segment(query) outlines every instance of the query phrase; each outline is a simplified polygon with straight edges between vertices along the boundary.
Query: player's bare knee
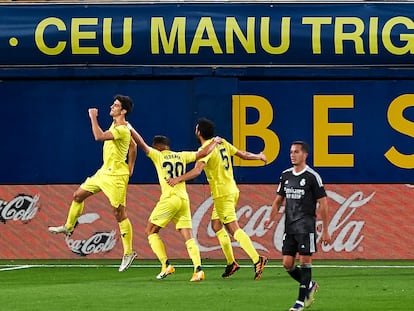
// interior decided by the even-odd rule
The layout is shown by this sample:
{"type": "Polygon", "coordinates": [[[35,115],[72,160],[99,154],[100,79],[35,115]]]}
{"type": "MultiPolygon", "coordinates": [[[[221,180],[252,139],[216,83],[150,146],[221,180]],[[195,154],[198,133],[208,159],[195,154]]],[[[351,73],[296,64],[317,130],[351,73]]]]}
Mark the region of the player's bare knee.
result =
{"type": "Polygon", "coordinates": [[[149,228],[145,229],[145,234],[148,236],[152,235],[150,234],[159,233],[152,229],[147,229],[149,228]]]}
{"type": "Polygon", "coordinates": [[[73,194],[73,200],[78,203],[82,203],[85,200],[90,196],[94,194],[93,193],[83,190],[82,188],[78,188],[73,194]]]}
{"type": "Polygon", "coordinates": [[[286,271],[291,271],[295,266],[295,257],[294,257],[287,256],[283,258],[283,266],[286,271]]]}
{"type": "Polygon", "coordinates": [[[222,223],[220,221],[212,220],[211,224],[212,226],[213,231],[216,232],[220,231],[223,227],[222,223]]]}
{"type": "Polygon", "coordinates": [[[187,241],[193,238],[192,231],[192,229],[184,228],[178,230],[182,237],[184,241],[187,241]]]}
{"type": "Polygon", "coordinates": [[[158,226],[149,222],[148,222],[146,227],[145,229],[145,233],[147,236],[151,236],[150,235],[155,233],[158,234],[161,228],[158,226]]]}
{"type": "Polygon", "coordinates": [[[112,212],[118,222],[120,222],[126,219],[127,217],[125,209],[123,206],[119,206],[118,208],[114,207],[112,208],[112,212]]]}
{"type": "Polygon", "coordinates": [[[83,202],[84,198],[76,192],[73,194],[73,200],[78,203],[79,203],[83,202]]]}

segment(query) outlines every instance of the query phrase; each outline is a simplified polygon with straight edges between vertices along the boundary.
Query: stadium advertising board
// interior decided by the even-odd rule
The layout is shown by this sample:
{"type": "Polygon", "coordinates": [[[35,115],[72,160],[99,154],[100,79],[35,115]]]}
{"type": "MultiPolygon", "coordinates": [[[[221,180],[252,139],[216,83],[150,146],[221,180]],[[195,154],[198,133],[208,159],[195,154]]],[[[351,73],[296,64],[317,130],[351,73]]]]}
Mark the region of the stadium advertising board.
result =
{"type": "Polygon", "coordinates": [[[354,4],[252,3],[190,4],[182,3],[177,4],[129,4],[103,5],[97,4],[75,5],[1,5],[0,10],[0,46],[2,50],[1,65],[131,65],[214,65],[279,65],[283,66],[300,65],[359,65],[412,64],[414,23],[413,18],[414,4],[374,3],[354,4]]]}
{"type": "MultiPolygon", "coordinates": [[[[22,186],[1,186],[0,191],[0,216],[2,237],[0,241],[0,259],[27,258],[104,258],[118,259],[122,257],[122,244],[119,237],[118,226],[111,213],[109,205],[104,195],[99,194],[88,199],[83,215],[79,219],[79,224],[72,236],[66,237],[50,234],[46,227],[64,222],[71,194],[76,188],[72,185],[22,186]]],[[[332,244],[321,246],[318,233],[318,252],[315,257],[319,259],[414,259],[411,235],[406,233],[414,231],[414,215],[408,206],[414,199],[414,188],[410,185],[346,185],[326,185],[330,209],[330,219],[328,229],[332,236],[332,244]]],[[[284,223],[283,213],[268,226],[264,226],[264,220],[269,216],[277,185],[240,185],[241,194],[237,210],[240,223],[260,253],[274,259],[281,259],[281,247],[284,223]]],[[[224,259],[219,244],[209,224],[212,207],[212,202],[207,185],[189,185],[189,192],[193,217],[193,231],[203,258],[224,259]]],[[[128,194],[128,214],[134,229],[134,249],[138,251],[139,258],[155,258],[144,233],[146,221],[159,196],[159,187],[155,185],[131,185],[128,194]]],[[[170,258],[188,258],[187,251],[174,227],[170,223],[161,234],[169,237],[166,247],[170,258]]],[[[236,259],[248,258],[237,243],[233,242],[236,259]]]]}

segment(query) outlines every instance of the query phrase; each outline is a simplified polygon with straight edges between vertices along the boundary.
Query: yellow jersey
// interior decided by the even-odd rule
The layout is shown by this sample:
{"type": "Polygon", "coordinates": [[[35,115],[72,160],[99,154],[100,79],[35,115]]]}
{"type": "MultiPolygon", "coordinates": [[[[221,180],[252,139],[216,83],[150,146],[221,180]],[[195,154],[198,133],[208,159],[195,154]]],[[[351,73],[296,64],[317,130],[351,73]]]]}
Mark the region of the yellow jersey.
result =
{"type": "Polygon", "coordinates": [[[192,151],[186,151],[176,152],[168,150],[159,151],[151,147],[147,155],[153,162],[157,172],[160,186],[161,186],[161,198],[166,197],[173,195],[176,195],[183,198],[188,199],[188,194],[186,190],[186,186],[185,182],[180,182],[172,188],[166,181],[167,178],[172,178],[180,176],[186,173],[186,164],[196,161],[196,152],[192,151]]]}
{"type": "MultiPolygon", "coordinates": [[[[240,192],[233,177],[232,157],[238,150],[237,148],[222,138],[222,143],[217,145],[210,154],[199,160],[205,163],[204,169],[210,188],[213,199],[219,197],[240,192]]],[[[202,149],[206,147],[210,143],[212,139],[209,139],[199,148],[202,149]]]]}
{"type": "Polygon", "coordinates": [[[115,139],[109,140],[104,141],[103,148],[103,164],[100,169],[104,174],[111,175],[129,175],[129,168],[126,162],[127,157],[131,139],[131,135],[129,130],[126,125],[122,125],[116,126],[113,122],[109,129],[115,139]]]}

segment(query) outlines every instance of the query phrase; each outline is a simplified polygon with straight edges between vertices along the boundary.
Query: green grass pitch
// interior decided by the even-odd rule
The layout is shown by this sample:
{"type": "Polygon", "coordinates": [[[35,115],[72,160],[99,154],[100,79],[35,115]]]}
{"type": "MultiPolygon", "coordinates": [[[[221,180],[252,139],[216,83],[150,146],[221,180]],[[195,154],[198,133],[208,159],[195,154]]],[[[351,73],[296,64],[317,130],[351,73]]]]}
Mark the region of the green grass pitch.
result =
{"type": "MultiPolygon", "coordinates": [[[[176,273],[163,280],[158,280],[154,277],[160,272],[158,262],[151,260],[136,260],[127,272],[118,273],[119,261],[107,260],[86,260],[38,260],[34,261],[22,260],[0,260],[0,310],[14,311],[81,310],[95,311],[128,310],[185,311],[190,310],[205,311],[261,310],[287,311],[295,301],[298,291],[298,284],[282,269],[280,260],[269,260],[261,280],[253,281],[254,272],[251,263],[247,261],[241,261],[242,267],[236,274],[226,280],[221,278],[225,263],[221,261],[203,260],[206,281],[195,283],[188,282],[193,271],[187,260],[170,260],[176,268],[176,273]]],[[[376,310],[385,311],[412,310],[414,306],[414,261],[357,261],[314,261],[313,278],[318,282],[320,287],[310,311],[333,310],[337,311],[376,310]]]]}

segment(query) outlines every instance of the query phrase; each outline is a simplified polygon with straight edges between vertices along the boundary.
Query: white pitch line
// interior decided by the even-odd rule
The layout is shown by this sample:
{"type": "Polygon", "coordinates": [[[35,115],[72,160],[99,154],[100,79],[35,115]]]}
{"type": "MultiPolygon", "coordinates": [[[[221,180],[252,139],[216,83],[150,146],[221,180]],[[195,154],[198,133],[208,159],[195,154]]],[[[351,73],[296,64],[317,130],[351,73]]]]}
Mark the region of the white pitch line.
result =
{"type": "MultiPolygon", "coordinates": [[[[12,265],[0,265],[0,271],[6,271],[23,269],[32,268],[112,268],[120,266],[118,265],[107,265],[85,264],[36,264],[32,265],[22,265],[18,266],[12,265]]],[[[340,268],[365,269],[374,268],[379,269],[383,268],[385,269],[389,268],[394,269],[413,269],[414,267],[413,265],[313,265],[313,268],[340,268]]],[[[147,264],[132,264],[130,268],[156,268],[161,265],[147,264]]],[[[212,265],[207,264],[202,267],[209,268],[217,268],[224,267],[224,265],[212,265]]],[[[181,265],[174,265],[175,267],[180,268],[189,268],[194,267],[191,265],[179,264],[181,265]]],[[[282,265],[266,265],[266,267],[271,268],[282,268],[282,265]]],[[[250,268],[252,265],[240,265],[241,267],[246,268],[250,268]]]]}
{"type": "Polygon", "coordinates": [[[29,265],[13,266],[7,266],[7,264],[5,268],[0,268],[0,271],[7,271],[23,269],[27,269],[33,267],[33,265],[29,265]]]}

